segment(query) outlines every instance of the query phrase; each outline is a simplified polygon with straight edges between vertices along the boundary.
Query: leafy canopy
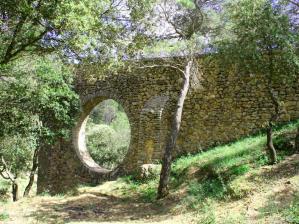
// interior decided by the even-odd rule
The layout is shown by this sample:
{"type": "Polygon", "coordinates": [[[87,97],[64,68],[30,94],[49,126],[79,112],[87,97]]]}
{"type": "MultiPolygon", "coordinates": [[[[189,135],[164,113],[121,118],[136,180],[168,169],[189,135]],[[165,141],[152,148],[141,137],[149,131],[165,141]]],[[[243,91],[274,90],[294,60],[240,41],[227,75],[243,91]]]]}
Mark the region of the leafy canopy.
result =
{"type": "Polygon", "coordinates": [[[5,64],[19,57],[25,53],[36,52],[44,53],[50,51],[60,49],[60,53],[74,59],[89,58],[95,58],[98,60],[120,55],[122,57],[124,52],[127,48],[134,49],[134,41],[138,42],[138,37],[142,32],[142,27],[151,20],[147,20],[152,1],[140,0],[136,1],[126,0],[105,0],[101,1],[89,0],[62,0],[58,1],[46,0],[11,0],[11,1],[0,1],[0,39],[1,43],[0,50],[0,64],[5,64]]]}
{"type": "Polygon", "coordinates": [[[284,80],[288,80],[298,74],[299,64],[298,54],[296,54],[296,44],[298,40],[298,34],[292,30],[289,18],[283,11],[281,7],[273,5],[271,1],[265,0],[240,0],[228,4],[226,8],[226,19],[230,21],[229,36],[218,42],[218,49],[221,62],[223,66],[237,65],[238,71],[248,74],[253,73],[259,73],[265,75],[266,78],[272,82],[279,82],[284,80]]]}
{"type": "Polygon", "coordinates": [[[0,172],[9,172],[15,179],[21,174],[28,171],[31,167],[33,152],[40,147],[52,143],[55,139],[69,136],[75,115],[78,111],[79,101],[77,94],[74,92],[72,84],[73,79],[71,72],[68,67],[64,66],[57,58],[45,57],[33,57],[14,62],[1,67],[1,74],[4,76],[0,80],[0,118],[0,123],[1,127],[0,134],[0,172]]]}
{"type": "Polygon", "coordinates": [[[0,102],[2,106],[0,109],[0,114],[1,118],[0,123],[3,128],[0,136],[6,132],[6,134],[21,133],[25,133],[32,130],[34,125],[39,127],[41,133],[46,137],[55,136],[64,136],[71,125],[74,114],[77,112],[79,105],[78,97],[74,91],[72,85],[73,79],[70,69],[59,62],[58,58],[40,57],[19,61],[7,66],[2,66],[1,74],[5,74],[5,80],[0,82],[1,91],[0,92],[0,102]]]}

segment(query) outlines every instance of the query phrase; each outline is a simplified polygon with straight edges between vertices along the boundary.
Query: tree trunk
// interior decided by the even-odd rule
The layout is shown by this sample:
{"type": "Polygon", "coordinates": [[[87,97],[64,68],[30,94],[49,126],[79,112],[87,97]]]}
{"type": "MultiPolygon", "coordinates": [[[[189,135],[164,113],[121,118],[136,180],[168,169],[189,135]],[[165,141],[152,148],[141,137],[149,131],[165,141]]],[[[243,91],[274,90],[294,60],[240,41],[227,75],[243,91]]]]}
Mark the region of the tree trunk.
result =
{"type": "Polygon", "coordinates": [[[175,147],[176,141],[179,131],[180,127],[183,108],[185,99],[189,89],[189,86],[191,70],[193,63],[191,59],[187,64],[184,71],[183,76],[184,82],[179,95],[176,110],[173,119],[171,127],[171,132],[166,143],[166,145],[162,163],[162,167],[161,171],[157,198],[159,199],[165,197],[169,192],[168,185],[170,173],[171,171],[172,153],[175,147]]]}
{"type": "Polygon", "coordinates": [[[297,133],[295,139],[295,149],[298,154],[299,152],[299,126],[297,129],[297,133]]]}
{"type": "Polygon", "coordinates": [[[37,147],[34,152],[32,163],[32,168],[30,172],[29,182],[28,183],[25,189],[23,196],[26,197],[28,196],[33,185],[34,181],[35,174],[38,166],[38,154],[39,148],[37,147]]]}
{"type": "Polygon", "coordinates": [[[275,164],[277,161],[277,155],[276,150],[273,144],[273,128],[271,123],[270,123],[267,129],[267,147],[269,156],[269,160],[271,165],[275,164]]]}
{"type": "Polygon", "coordinates": [[[14,202],[19,200],[19,188],[17,182],[13,182],[12,185],[12,192],[13,200],[14,202]]]}
{"type": "Polygon", "coordinates": [[[268,89],[271,100],[274,107],[274,111],[268,123],[267,132],[267,149],[269,157],[269,163],[272,165],[276,163],[277,163],[277,155],[276,150],[273,143],[273,123],[274,125],[277,121],[280,115],[280,108],[279,101],[272,88],[271,82],[269,81],[268,85],[268,89]]]}

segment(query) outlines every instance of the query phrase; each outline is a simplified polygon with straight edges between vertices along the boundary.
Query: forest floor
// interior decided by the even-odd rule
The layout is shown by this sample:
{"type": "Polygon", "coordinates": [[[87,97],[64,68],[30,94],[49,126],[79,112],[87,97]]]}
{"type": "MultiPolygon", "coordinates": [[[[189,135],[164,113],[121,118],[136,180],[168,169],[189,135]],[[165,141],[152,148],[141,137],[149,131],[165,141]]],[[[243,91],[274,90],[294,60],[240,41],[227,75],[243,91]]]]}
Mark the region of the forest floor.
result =
{"type": "MultiPolygon", "coordinates": [[[[137,181],[130,177],[124,177],[114,181],[109,181],[97,186],[81,186],[74,195],[58,195],[54,197],[47,195],[24,198],[17,202],[0,202],[0,223],[7,224],[14,223],[18,224],[37,223],[57,224],[64,223],[80,223],[84,224],[103,223],[179,223],[228,224],[243,223],[270,224],[299,223],[299,154],[283,151],[279,152],[279,164],[268,166],[263,149],[265,138],[262,134],[241,140],[232,144],[217,147],[209,151],[194,155],[190,155],[179,159],[174,163],[171,184],[171,193],[166,199],[155,201],[158,177],[145,181],[137,181]]],[[[288,145],[287,141],[280,141],[284,138],[276,137],[276,145],[280,150],[288,145]]],[[[294,127],[288,127],[276,133],[277,136],[284,134],[294,127]]]]}

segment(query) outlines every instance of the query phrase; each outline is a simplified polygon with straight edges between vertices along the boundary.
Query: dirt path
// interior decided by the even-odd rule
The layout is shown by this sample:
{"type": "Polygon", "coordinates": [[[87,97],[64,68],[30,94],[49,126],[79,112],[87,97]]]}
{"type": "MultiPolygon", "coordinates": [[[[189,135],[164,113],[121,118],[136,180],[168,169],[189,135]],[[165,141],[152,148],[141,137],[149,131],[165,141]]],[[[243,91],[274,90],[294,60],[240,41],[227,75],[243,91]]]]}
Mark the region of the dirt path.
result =
{"type": "MultiPolygon", "coordinates": [[[[2,224],[10,224],[45,223],[49,224],[72,223],[149,223],[198,223],[198,213],[181,213],[177,206],[179,202],[178,200],[170,199],[161,202],[147,203],[137,198],[129,198],[114,194],[115,187],[113,182],[108,182],[101,186],[81,188],[79,196],[69,196],[53,197],[45,196],[23,199],[16,203],[0,204],[0,214],[4,212],[10,216],[7,220],[0,222],[2,224]]],[[[228,220],[227,218],[232,216],[230,223],[247,223],[260,224],[264,223],[275,224],[281,224],[286,223],[280,213],[284,208],[288,207],[296,194],[299,194],[299,155],[293,155],[281,163],[271,167],[263,167],[245,177],[248,180],[255,186],[247,197],[237,200],[220,202],[214,205],[213,210],[216,216],[216,223],[223,223],[222,220],[228,220]]]]}
{"type": "Polygon", "coordinates": [[[226,217],[232,213],[241,214],[245,219],[240,223],[257,224],[282,224],[287,223],[281,213],[285,208],[289,207],[292,201],[295,197],[299,197],[299,154],[295,154],[282,162],[274,166],[267,166],[263,167],[253,174],[249,175],[245,178],[250,180],[255,185],[248,197],[228,203],[221,203],[218,207],[218,215],[219,219],[226,217]]]}
{"type": "Polygon", "coordinates": [[[118,197],[103,193],[98,193],[103,189],[95,188],[87,188],[79,196],[69,197],[52,197],[46,196],[23,199],[16,203],[10,203],[4,206],[4,208],[0,208],[0,212],[8,212],[10,219],[1,223],[9,224],[16,223],[16,224],[37,223],[57,224],[64,223],[178,223],[176,222],[183,223],[188,219],[188,223],[193,223],[192,218],[193,220],[192,214],[173,215],[171,211],[175,203],[171,202],[163,202],[163,204],[155,203],[146,203],[134,198],[133,199],[118,197]]]}

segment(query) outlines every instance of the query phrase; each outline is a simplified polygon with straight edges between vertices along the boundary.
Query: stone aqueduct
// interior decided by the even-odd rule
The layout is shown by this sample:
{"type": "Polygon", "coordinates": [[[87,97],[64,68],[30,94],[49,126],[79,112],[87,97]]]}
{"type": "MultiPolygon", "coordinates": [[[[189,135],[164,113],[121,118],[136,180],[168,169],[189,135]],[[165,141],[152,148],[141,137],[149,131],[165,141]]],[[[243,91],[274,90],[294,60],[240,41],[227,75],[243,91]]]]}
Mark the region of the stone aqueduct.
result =
{"type": "MultiPolygon", "coordinates": [[[[41,151],[39,158],[38,185],[38,192],[60,193],[67,190],[81,182],[97,182],[114,174],[114,173],[102,168],[92,160],[86,148],[84,139],[85,131],[84,127],[90,112],[97,104],[106,99],[114,99],[122,105],[128,117],[131,128],[131,139],[128,154],[116,172],[132,172],[142,164],[150,163],[161,159],[166,136],[169,130],[172,114],[176,105],[177,98],[182,81],[179,71],[173,68],[156,66],[150,67],[143,68],[138,67],[130,71],[126,71],[116,75],[108,75],[100,80],[88,83],[81,80],[77,81],[76,88],[80,96],[82,109],[78,116],[76,125],[73,129],[71,139],[58,139],[55,144],[41,151]]],[[[180,155],[186,153],[192,153],[204,150],[214,145],[226,143],[260,130],[268,119],[272,109],[262,76],[252,75],[244,76],[234,72],[224,73],[211,63],[204,63],[202,59],[198,59],[201,65],[200,74],[191,78],[191,86],[185,103],[180,134],[177,143],[175,154],[180,155]]],[[[288,113],[280,120],[283,122],[299,118],[299,79],[290,83],[277,85],[276,89],[288,113]]],[[[97,74],[98,65],[80,68],[78,72],[81,76],[97,74]]]]}

